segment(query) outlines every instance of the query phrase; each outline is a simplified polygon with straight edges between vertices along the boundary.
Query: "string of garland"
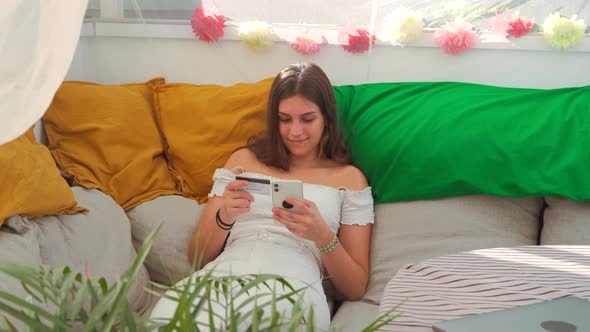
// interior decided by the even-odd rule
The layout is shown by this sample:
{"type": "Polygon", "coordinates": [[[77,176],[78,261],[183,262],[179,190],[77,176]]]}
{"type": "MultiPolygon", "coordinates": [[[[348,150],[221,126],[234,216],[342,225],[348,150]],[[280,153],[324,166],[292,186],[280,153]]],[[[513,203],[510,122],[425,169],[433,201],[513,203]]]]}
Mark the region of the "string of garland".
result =
{"type": "MultiPolygon", "coordinates": [[[[401,7],[386,16],[384,24],[379,34],[379,40],[395,45],[402,46],[407,45],[422,35],[425,26],[423,17],[415,11],[401,7]]],[[[540,29],[547,43],[555,49],[564,50],[574,47],[584,38],[586,27],[583,19],[562,17],[558,12],[548,15],[540,29]]],[[[471,23],[458,19],[451,22],[447,21],[441,28],[435,30],[433,37],[436,44],[446,53],[456,55],[468,50],[476,43],[479,32],[471,23]]],[[[210,43],[216,42],[223,37],[226,24],[224,17],[218,9],[203,5],[196,8],[191,19],[191,24],[193,32],[198,39],[210,43]]],[[[490,19],[490,26],[492,31],[502,35],[506,38],[519,38],[530,33],[535,25],[534,20],[511,13],[501,13],[497,11],[495,16],[490,19]]],[[[289,44],[291,48],[300,54],[308,56],[319,52],[326,39],[322,34],[320,30],[297,26],[291,26],[285,39],[289,44]]],[[[365,28],[350,24],[338,30],[338,42],[345,51],[354,54],[361,54],[369,50],[377,41],[377,36],[365,28]]],[[[270,48],[273,44],[274,31],[269,24],[261,21],[253,21],[238,23],[238,34],[243,43],[251,49],[262,50],[270,48]]]]}

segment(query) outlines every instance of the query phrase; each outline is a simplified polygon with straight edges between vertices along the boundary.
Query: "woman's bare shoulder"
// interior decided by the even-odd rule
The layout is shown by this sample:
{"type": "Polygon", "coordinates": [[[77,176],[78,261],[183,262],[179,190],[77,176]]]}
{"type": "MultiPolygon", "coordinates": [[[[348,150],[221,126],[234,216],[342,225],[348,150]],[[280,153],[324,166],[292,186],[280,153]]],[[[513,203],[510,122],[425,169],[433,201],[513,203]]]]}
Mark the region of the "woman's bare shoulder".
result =
{"type": "Polygon", "coordinates": [[[243,169],[247,169],[254,164],[258,162],[255,155],[249,148],[244,147],[237,150],[232,153],[226,163],[224,168],[229,169],[236,167],[242,167],[243,169]]]}
{"type": "Polygon", "coordinates": [[[368,182],[363,172],[359,169],[353,165],[342,165],[337,173],[338,174],[339,182],[342,183],[340,186],[350,190],[354,190],[356,191],[363,190],[368,187],[368,182]]]}

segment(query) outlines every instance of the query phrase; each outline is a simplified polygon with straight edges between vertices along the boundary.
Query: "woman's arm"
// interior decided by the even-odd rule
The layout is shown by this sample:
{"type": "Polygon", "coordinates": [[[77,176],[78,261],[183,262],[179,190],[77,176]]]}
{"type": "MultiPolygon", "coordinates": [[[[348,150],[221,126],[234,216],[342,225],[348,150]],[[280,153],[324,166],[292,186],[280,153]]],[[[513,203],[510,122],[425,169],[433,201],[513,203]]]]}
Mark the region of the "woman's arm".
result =
{"type": "MultiPolygon", "coordinates": [[[[364,295],[367,286],[369,274],[369,256],[371,232],[371,224],[367,225],[341,225],[339,233],[339,239],[340,243],[333,251],[326,253],[322,253],[322,259],[331,281],[342,296],[349,300],[358,300],[364,295]]],[[[324,245],[330,242],[328,240],[324,245]]]]}
{"type": "MultiPolygon", "coordinates": [[[[231,181],[225,187],[223,195],[210,198],[196,229],[189,243],[188,254],[190,264],[195,263],[196,268],[199,269],[206,264],[213,260],[220,254],[229,231],[226,227],[219,227],[215,216],[219,210],[219,217],[224,224],[233,224],[238,216],[250,210],[250,206],[254,199],[252,195],[244,190],[237,190],[241,187],[248,185],[248,181],[231,181]]],[[[244,153],[239,150],[234,152],[223,168],[230,169],[240,164],[242,157],[244,153]]]]}
{"type": "MultiPolygon", "coordinates": [[[[225,230],[221,228],[216,224],[215,215],[218,209],[222,207],[222,198],[217,196],[209,200],[189,243],[188,254],[190,264],[194,264],[197,270],[217,257],[221,251],[224,242],[230,230],[225,230]]],[[[222,217],[223,222],[227,221],[222,217]]]]}

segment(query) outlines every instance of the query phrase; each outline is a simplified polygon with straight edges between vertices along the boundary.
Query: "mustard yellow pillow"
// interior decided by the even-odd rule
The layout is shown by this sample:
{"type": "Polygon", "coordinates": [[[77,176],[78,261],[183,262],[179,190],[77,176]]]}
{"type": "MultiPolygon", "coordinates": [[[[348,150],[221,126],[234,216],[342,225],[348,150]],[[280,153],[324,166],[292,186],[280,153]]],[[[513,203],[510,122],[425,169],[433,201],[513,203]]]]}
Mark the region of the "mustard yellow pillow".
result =
{"type": "Polygon", "coordinates": [[[0,192],[0,226],[4,223],[5,219],[14,215],[24,215],[29,218],[34,218],[46,215],[71,214],[88,210],[77,205],[72,190],[64,179],[60,176],[57,168],[47,148],[43,145],[36,143],[33,128],[16,139],[0,146],[0,182],[3,188],[0,192]]]}
{"type": "Polygon", "coordinates": [[[246,144],[248,138],[261,132],[265,126],[267,105],[272,79],[268,79],[255,83],[242,83],[227,87],[215,85],[169,84],[156,88],[156,112],[159,123],[167,142],[167,157],[173,170],[182,182],[182,188],[185,195],[196,199],[201,203],[205,202],[212,185],[212,176],[215,168],[222,167],[235,149],[246,144]]]}
{"type": "Polygon", "coordinates": [[[62,84],[43,119],[48,138],[49,148],[64,176],[74,184],[89,188],[96,188],[112,196],[114,200],[126,210],[159,196],[179,193],[176,181],[168,170],[167,162],[164,156],[164,143],[156,123],[153,111],[153,88],[165,83],[163,78],[157,78],[145,83],[117,85],[105,85],[87,82],[67,81],[62,84]]]}

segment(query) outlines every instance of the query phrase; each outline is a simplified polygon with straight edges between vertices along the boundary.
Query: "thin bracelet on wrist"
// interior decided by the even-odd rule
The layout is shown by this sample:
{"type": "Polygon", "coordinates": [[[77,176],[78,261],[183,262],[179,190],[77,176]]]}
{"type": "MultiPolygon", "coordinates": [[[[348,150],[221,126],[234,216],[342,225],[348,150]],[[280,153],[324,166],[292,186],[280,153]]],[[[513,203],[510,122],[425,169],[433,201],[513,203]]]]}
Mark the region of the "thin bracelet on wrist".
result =
{"type": "Polygon", "coordinates": [[[339,241],[338,237],[336,233],[335,232],[332,238],[328,244],[323,247],[318,248],[318,249],[320,252],[321,253],[327,253],[333,251],[338,245],[339,241]]]}
{"type": "Polygon", "coordinates": [[[221,207],[216,213],[216,220],[218,227],[219,227],[224,230],[231,230],[235,222],[230,224],[224,223],[221,218],[220,215],[221,207]]]}

